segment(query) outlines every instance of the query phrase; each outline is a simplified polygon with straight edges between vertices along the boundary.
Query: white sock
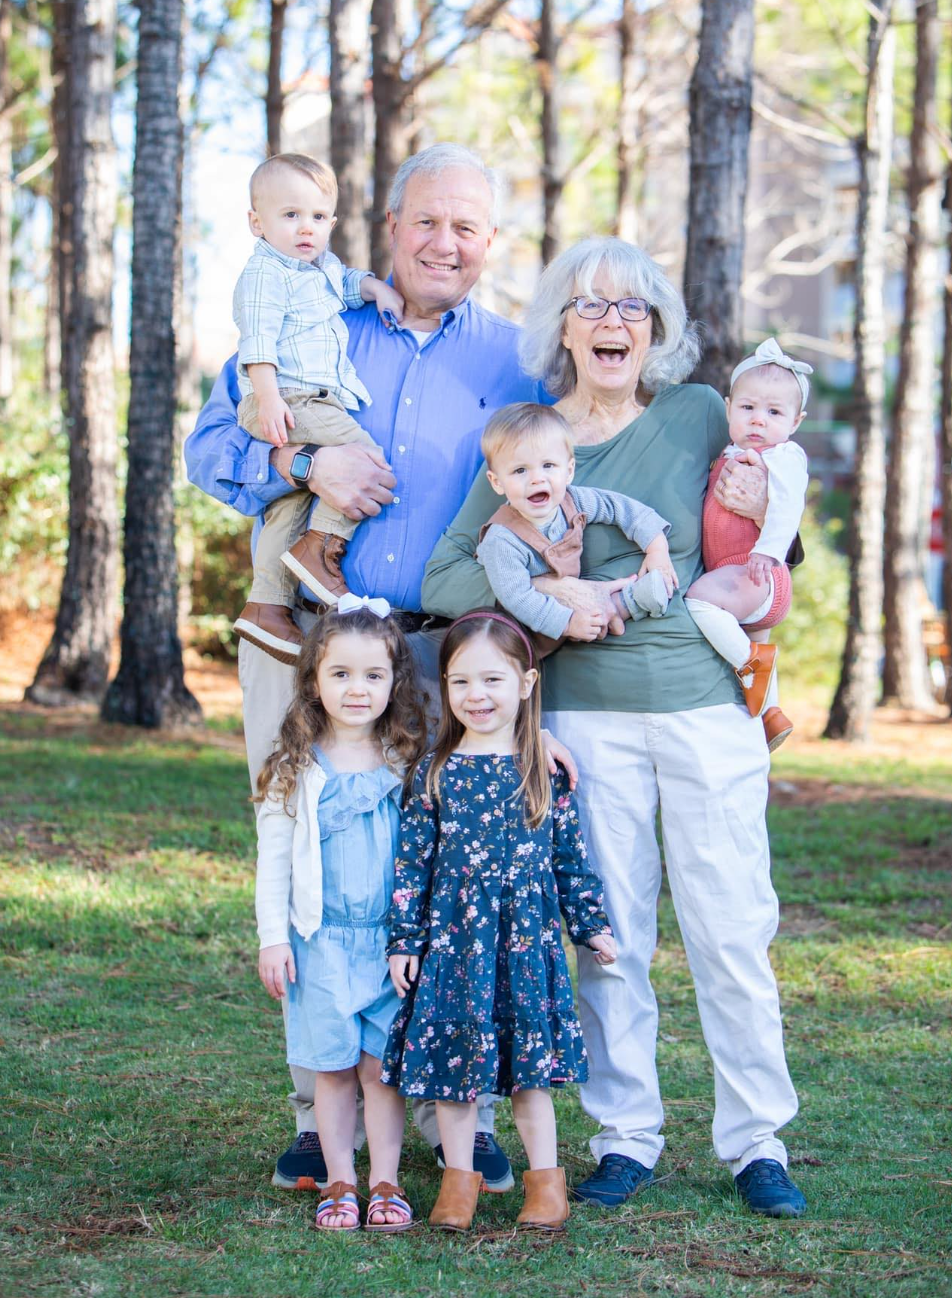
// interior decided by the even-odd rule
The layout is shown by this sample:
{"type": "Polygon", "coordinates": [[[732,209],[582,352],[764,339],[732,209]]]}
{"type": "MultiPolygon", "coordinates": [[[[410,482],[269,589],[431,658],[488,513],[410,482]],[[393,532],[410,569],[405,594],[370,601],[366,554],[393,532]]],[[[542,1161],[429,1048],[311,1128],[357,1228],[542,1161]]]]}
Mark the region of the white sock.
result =
{"type": "Polygon", "coordinates": [[[768,687],[764,708],[764,713],[769,709],[773,707],[779,707],[778,674],[774,671],[768,687]]]}
{"type": "Polygon", "coordinates": [[[750,658],[750,639],[736,618],[728,612],[706,601],[688,597],[683,602],[699,629],[715,650],[719,654],[735,668],[741,668],[750,658]]]}

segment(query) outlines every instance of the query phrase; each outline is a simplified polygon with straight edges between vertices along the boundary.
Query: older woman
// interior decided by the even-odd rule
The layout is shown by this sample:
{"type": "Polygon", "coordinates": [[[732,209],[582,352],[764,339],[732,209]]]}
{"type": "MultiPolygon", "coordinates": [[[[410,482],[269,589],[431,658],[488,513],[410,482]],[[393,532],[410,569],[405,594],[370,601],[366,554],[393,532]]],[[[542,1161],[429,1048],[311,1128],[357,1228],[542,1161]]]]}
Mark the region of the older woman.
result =
{"type": "MultiPolygon", "coordinates": [[[[544,688],[547,723],[577,758],[584,830],[594,864],[602,879],[620,953],[614,966],[600,966],[583,950],[579,962],[580,1008],[592,1069],[581,1102],[601,1128],[590,1144],[599,1168],[575,1190],[583,1198],[614,1206],[649,1183],[662,1147],[662,1109],[655,1063],[657,1008],[648,973],[656,942],[656,907],[662,873],[654,822],[660,804],[666,867],[715,1074],[714,1150],[731,1168],[738,1191],[753,1210],[775,1216],[800,1216],[806,1201],[786,1175],[786,1151],[776,1132],[796,1114],[797,1102],[785,1062],[777,988],[767,954],[778,920],[765,823],[768,758],[761,721],[749,716],[731,668],[706,644],[677,594],[664,618],[637,621],[598,642],[567,644],[546,662],[544,688]]],[[[683,592],[701,572],[701,511],[710,463],[728,442],[724,401],[709,387],[681,383],[696,363],[698,347],[679,296],[658,266],[637,248],[616,239],[590,239],[561,255],[545,271],[527,319],[522,358],[528,373],[543,379],[575,432],[576,483],[619,491],[647,502],[670,522],[669,546],[683,592]]],[[[497,505],[489,483],[481,476],[431,558],[422,590],[425,610],[453,617],[493,599],[483,571],[473,558],[480,529],[497,505]]],[[[617,528],[595,524],[586,528],[581,580],[536,579],[565,603],[614,615],[612,581],[637,571],[642,556],[617,528]]]]}

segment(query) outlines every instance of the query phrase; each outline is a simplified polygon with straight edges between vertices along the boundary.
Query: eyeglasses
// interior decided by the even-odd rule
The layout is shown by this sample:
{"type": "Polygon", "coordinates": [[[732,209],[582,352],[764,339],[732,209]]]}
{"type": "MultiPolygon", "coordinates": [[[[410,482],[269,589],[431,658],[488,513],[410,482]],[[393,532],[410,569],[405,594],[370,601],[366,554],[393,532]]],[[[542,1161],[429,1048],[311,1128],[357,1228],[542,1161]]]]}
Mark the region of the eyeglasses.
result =
{"type": "Polygon", "coordinates": [[[653,310],[652,305],[640,297],[628,297],[615,301],[607,300],[601,297],[580,295],[572,298],[562,307],[562,314],[572,306],[580,318],[588,320],[597,320],[605,317],[612,306],[616,306],[623,321],[638,322],[645,320],[653,310]]]}

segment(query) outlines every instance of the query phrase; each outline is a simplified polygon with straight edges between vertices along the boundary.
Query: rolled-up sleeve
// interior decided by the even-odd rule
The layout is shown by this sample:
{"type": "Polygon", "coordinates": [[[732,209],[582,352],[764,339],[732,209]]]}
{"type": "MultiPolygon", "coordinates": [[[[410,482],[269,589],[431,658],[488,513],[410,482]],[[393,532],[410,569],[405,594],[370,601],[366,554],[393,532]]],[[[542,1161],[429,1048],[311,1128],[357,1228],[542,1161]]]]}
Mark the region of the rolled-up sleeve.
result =
{"type": "Polygon", "coordinates": [[[189,481],[207,494],[247,516],[256,516],[275,500],[294,490],[270,465],[270,444],[253,438],[237,423],[237,408],[240,397],[237,376],[237,359],[234,355],[225,364],[200,414],[194,430],[185,441],[184,454],[189,481]]]}
{"type": "Polygon", "coordinates": [[[278,356],[277,345],[288,310],[289,297],[285,274],[280,266],[261,257],[251,259],[236,284],[233,301],[233,315],[240,334],[238,362],[243,373],[248,365],[266,363],[278,368],[278,356]]]}

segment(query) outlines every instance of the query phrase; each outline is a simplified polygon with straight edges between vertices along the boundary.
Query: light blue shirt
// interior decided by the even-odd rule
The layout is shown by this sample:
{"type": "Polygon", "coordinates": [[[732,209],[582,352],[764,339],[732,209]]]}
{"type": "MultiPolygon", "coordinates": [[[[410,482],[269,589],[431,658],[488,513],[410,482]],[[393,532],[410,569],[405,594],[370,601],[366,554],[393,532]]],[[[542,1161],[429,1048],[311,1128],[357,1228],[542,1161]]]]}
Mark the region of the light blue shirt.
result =
{"type": "MultiPolygon", "coordinates": [[[[373,304],[346,313],[349,357],[370,388],[374,403],[354,415],[384,452],[397,479],[393,503],[358,526],[343,563],[343,574],[353,592],[384,597],[396,608],[420,612],[423,569],[437,541],[462,504],[481,466],[480,437],[487,420],[500,406],[517,401],[551,401],[540,384],[521,372],[517,357],[518,327],[468,300],[443,314],[439,328],[420,346],[412,332],[381,318],[373,304]]],[[[270,444],[254,440],[236,422],[239,394],[234,357],[226,363],[184,449],[189,479],[205,492],[247,515],[256,515],[292,489],[269,464],[270,444]]]]}
{"type": "Polygon", "coordinates": [[[264,363],[274,365],[279,389],[329,389],[349,410],[356,410],[361,402],[370,403],[370,396],[347,355],[348,330],[341,317],[344,309],[363,307],[359,284],[369,272],[347,268],[329,250],[312,263],[284,255],[261,237],[237,282],[233,297],[233,318],[239,330],[239,386],[242,397],[251,394],[252,386],[246,370],[249,365],[264,363]]]}

